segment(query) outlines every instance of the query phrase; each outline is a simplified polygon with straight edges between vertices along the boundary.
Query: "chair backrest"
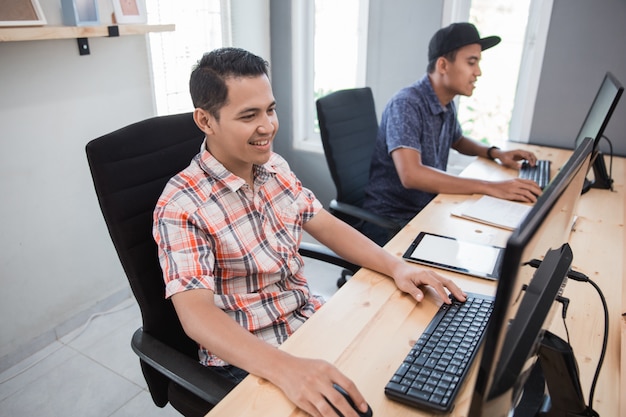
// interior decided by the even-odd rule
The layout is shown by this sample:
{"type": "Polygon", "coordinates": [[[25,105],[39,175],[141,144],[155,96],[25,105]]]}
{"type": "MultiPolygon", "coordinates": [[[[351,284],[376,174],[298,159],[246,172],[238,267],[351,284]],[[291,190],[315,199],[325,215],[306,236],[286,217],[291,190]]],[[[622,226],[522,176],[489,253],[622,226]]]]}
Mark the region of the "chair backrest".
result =
{"type": "MultiPolygon", "coordinates": [[[[153,210],[168,180],[189,165],[192,158],[199,152],[204,135],[195,124],[191,113],[157,117],[138,122],[93,140],[86,145],[86,152],[98,200],[111,238],[141,311],[144,331],[197,360],[197,344],[187,337],[183,330],[170,300],[165,299],[164,281],[158,259],[157,248],[152,235],[153,210]]],[[[149,381],[145,374],[151,392],[154,398],[153,385],[160,386],[161,395],[167,396],[167,380],[154,371],[154,377],[163,381],[149,381]]]]}
{"type": "Polygon", "coordinates": [[[361,207],[365,196],[364,189],[368,182],[371,158],[375,145],[378,128],[378,123],[372,91],[369,87],[360,88],[337,91],[318,99],[316,103],[321,137],[328,166],[337,191],[336,201],[361,207]]]}

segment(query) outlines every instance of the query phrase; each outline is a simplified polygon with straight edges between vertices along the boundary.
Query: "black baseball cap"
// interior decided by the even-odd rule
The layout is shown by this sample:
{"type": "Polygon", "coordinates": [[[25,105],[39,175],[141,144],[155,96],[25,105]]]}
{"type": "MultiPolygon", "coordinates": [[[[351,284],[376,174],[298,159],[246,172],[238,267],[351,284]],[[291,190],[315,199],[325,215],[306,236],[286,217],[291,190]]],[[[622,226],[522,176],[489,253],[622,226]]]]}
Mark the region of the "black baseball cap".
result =
{"type": "Polygon", "coordinates": [[[473,24],[465,22],[454,23],[446,27],[439,29],[433,36],[430,41],[428,51],[428,58],[429,62],[434,60],[450,52],[467,45],[476,43],[480,44],[483,51],[500,43],[501,38],[497,36],[492,36],[481,38],[477,29],[473,24]]]}

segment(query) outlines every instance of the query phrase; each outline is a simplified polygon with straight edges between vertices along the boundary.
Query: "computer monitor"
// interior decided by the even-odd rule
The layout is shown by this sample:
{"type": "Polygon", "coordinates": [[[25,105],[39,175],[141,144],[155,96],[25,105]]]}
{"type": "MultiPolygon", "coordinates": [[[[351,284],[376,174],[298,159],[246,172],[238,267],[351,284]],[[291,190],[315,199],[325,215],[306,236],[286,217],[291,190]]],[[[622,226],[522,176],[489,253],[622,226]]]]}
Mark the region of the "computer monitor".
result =
{"type": "Polygon", "coordinates": [[[582,125],[575,142],[574,149],[587,137],[594,139],[594,149],[590,167],[593,167],[593,180],[588,180],[585,185],[583,191],[587,191],[590,187],[607,189],[611,188],[612,180],[607,172],[603,156],[599,149],[601,139],[612,115],[619,101],[624,89],[622,85],[611,72],[607,72],[582,125]]]}
{"type": "Polygon", "coordinates": [[[507,417],[523,393],[523,388],[536,359],[537,351],[543,332],[551,320],[555,306],[554,301],[566,279],[566,275],[572,261],[568,246],[564,246],[570,234],[574,215],[593,150],[594,141],[588,137],[581,142],[567,162],[546,188],[520,225],[514,230],[507,242],[492,315],[484,337],[483,352],[469,416],[507,417]],[[535,259],[544,260],[538,270],[525,263],[535,259]]]}

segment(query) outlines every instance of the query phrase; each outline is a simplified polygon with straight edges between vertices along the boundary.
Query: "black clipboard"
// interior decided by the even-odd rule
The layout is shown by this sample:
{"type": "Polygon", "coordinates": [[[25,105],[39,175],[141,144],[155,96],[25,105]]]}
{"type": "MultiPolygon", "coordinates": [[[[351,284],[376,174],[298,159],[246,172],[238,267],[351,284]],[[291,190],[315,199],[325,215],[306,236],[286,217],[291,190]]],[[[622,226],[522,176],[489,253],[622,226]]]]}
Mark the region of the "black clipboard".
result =
{"type": "Polygon", "coordinates": [[[504,248],[495,246],[465,241],[456,238],[424,232],[420,232],[402,256],[405,260],[486,279],[495,280],[499,279],[504,248]]]}

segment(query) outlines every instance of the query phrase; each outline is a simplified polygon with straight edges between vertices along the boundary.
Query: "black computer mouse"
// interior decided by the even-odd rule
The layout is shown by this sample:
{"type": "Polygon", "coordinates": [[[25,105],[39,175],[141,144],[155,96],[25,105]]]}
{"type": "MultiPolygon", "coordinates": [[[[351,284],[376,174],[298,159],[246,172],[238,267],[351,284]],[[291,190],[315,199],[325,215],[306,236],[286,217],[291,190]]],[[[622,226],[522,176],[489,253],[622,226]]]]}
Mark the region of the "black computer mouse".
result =
{"type": "MultiPolygon", "coordinates": [[[[353,401],[347,392],[343,388],[336,384],[334,384],[334,388],[344,396],[344,397],[360,417],[372,417],[373,413],[371,408],[368,404],[368,410],[365,412],[360,411],[355,405],[353,401]]],[[[342,413],[333,406],[333,408],[337,413],[340,417],[344,417],[342,413]]]]}

